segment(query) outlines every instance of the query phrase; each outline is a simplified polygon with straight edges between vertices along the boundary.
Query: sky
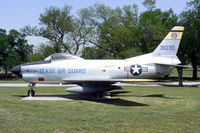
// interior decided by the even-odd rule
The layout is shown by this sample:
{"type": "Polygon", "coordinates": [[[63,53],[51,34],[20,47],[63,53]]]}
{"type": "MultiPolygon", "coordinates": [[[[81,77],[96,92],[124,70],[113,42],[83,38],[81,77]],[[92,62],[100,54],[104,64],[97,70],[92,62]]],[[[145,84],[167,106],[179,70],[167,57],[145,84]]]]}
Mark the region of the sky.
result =
{"type": "MultiPolygon", "coordinates": [[[[7,32],[12,29],[15,29],[19,31],[20,29],[27,25],[34,26],[39,24],[39,17],[41,13],[44,13],[45,9],[45,8],[49,8],[51,6],[56,6],[60,8],[61,8],[65,5],[69,5],[73,8],[71,13],[74,15],[76,14],[78,10],[91,6],[95,3],[105,4],[106,5],[112,8],[121,7],[123,7],[123,5],[128,5],[137,4],[139,8],[139,12],[142,12],[146,10],[141,3],[145,0],[1,0],[0,3],[0,28],[5,29],[7,32]]],[[[186,5],[186,2],[188,2],[192,0],[156,0],[156,7],[161,9],[163,11],[169,10],[171,7],[176,14],[180,14],[181,11],[185,9],[186,5]]],[[[28,37],[28,42],[31,44],[37,45],[38,43],[46,41],[45,40],[45,39],[33,37],[28,37]]]]}

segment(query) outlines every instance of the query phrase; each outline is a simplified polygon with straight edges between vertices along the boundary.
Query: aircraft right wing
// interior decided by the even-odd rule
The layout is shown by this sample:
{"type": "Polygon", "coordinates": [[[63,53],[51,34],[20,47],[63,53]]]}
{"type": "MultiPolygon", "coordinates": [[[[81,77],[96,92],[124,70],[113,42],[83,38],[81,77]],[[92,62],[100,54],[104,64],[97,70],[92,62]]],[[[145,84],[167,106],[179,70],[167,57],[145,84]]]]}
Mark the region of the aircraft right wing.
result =
{"type": "Polygon", "coordinates": [[[102,84],[104,85],[109,84],[113,84],[117,82],[147,82],[158,81],[154,79],[109,79],[97,78],[93,78],[81,79],[75,78],[73,79],[63,79],[63,83],[66,84],[64,83],[69,84],[78,84],[78,85],[83,83],[83,82],[85,83],[96,84],[100,85],[99,84],[103,85],[102,84]]]}

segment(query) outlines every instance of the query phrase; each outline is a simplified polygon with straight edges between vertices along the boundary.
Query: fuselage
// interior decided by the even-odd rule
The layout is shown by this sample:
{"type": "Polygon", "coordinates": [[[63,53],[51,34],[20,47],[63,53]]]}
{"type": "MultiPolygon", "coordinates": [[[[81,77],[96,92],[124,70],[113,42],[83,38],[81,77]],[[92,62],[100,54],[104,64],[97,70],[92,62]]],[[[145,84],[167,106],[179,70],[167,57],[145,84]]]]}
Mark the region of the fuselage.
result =
{"type": "Polygon", "coordinates": [[[47,63],[41,64],[27,65],[21,66],[21,71],[23,79],[28,82],[37,83],[63,83],[65,79],[76,79],[78,78],[83,80],[86,79],[97,79],[95,78],[102,79],[136,79],[153,78],[162,77],[163,75],[167,75],[171,72],[171,67],[167,66],[162,66],[151,63],[147,64],[138,63],[133,60],[83,60],[76,59],[72,60],[60,60],[52,61],[47,63]]]}

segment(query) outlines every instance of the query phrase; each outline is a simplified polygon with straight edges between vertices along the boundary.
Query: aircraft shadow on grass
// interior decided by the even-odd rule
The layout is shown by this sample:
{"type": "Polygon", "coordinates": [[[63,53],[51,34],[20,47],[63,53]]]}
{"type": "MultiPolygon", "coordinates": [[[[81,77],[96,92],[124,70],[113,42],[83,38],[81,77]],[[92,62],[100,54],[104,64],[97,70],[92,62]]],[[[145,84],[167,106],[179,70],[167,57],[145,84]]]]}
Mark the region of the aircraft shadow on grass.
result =
{"type": "MultiPolygon", "coordinates": [[[[127,100],[119,98],[115,98],[115,96],[117,96],[117,94],[127,93],[129,92],[123,91],[119,91],[119,92],[110,92],[112,97],[111,99],[97,99],[92,96],[93,95],[81,94],[65,94],[67,95],[63,94],[37,94],[33,97],[40,97],[38,98],[45,97],[49,97],[53,98],[56,97],[61,98],[65,98],[71,100],[81,100],[93,102],[105,104],[109,104],[119,106],[150,106],[147,104],[141,103],[127,100]],[[112,93],[113,93],[115,94],[113,95],[112,93]]],[[[12,95],[14,96],[24,98],[28,96],[25,95],[12,95]]],[[[118,95],[120,97],[122,95],[118,95]]]]}
{"type": "MultiPolygon", "coordinates": [[[[119,97],[146,97],[159,98],[174,99],[178,99],[180,98],[176,98],[165,96],[164,94],[160,94],[144,95],[124,95],[130,91],[115,91],[113,92],[109,92],[111,97],[113,98],[109,99],[97,99],[92,96],[93,95],[83,94],[51,94],[38,94],[34,96],[37,97],[49,97],[54,98],[56,97],[61,98],[65,98],[71,100],[81,100],[93,102],[99,103],[108,104],[119,106],[150,106],[147,104],[141,103],[133,101],[126,100],[119,97]]],[[[19,97],[23,98],[28,96],[25,95],[13,95],[19,97]]]]}
{"type": "MultiPolygon", "coordinates": [[[[146,97],[159,98],[174,99],[178,99],[180,98],[176,98],[165,96],[164,94],[160,94],[144,95],[126,95],[124,94],[129,93],[129,91],[116,91],[112,92],[109,92],[111,97],[113,98],[109,99],[97,99],[92,96],[93,95],[83,94],[38,94],[33,97],[40,97],[38,98],[45,97],[50,98],[48,97],[54,98],[58,97],[59,98],[63,98],[71,100],[81,100],[93,102],[99,103],[108,104],[119,106],[150,106],[147,104],[141,103],[133,101],[126,100],[119,97],[146,97]]],[[[28,97],[25,95],[12,95],[15,96],[23,98],[28,97]]]]}
{"type": "Polygon", "coordinates": [[[127,97],[146,97],[159,98],[173,99],[181,99],[179,98],[170,97],[163,95],[165,94],[158,94],[144,95],[118,95],[124,93],[129,93],[129,91],[117,91],[115,92],[111,92],[111,96],[113,97],[114,96],[127,97]]]}

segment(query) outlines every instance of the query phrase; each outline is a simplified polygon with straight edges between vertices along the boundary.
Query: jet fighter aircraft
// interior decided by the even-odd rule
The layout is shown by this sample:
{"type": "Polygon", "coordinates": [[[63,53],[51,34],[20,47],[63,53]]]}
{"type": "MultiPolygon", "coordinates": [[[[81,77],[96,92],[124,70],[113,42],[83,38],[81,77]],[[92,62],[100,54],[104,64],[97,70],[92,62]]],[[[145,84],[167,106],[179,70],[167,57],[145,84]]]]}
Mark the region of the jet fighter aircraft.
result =
{"type": "Polygon", "coordinates": [[[86,60],[82,58],[76,56],[60,53],[55,54],[51,55],[43,60],[43,61],[27,63],[14,67],[11,71],[16,74],[21,74],[23,79],[27,82],[29,82],[31,88],[28,92],[28,96],[34,96],[36,91],[32,90],[36,83],[62,83],[64,84],[71,83],[79,85],[76,87],[67,88],[66,91],[72,92],[83,93],[90,93],[96,95],[96,97],[102,97],[105,92],[112,90],[119,89],[123,88],[120,86],[113,85],[114,83],[119,82],[125,81],[131,79],[143,79],[163,77],[171,72],[172,66],[177,66],[181,63],[177,56],[176,56],[182,36],[185,27],[178,26],[174,26],[164,39],[152,53],[147,54],[125,59],[121,60],[86,60]]]}

